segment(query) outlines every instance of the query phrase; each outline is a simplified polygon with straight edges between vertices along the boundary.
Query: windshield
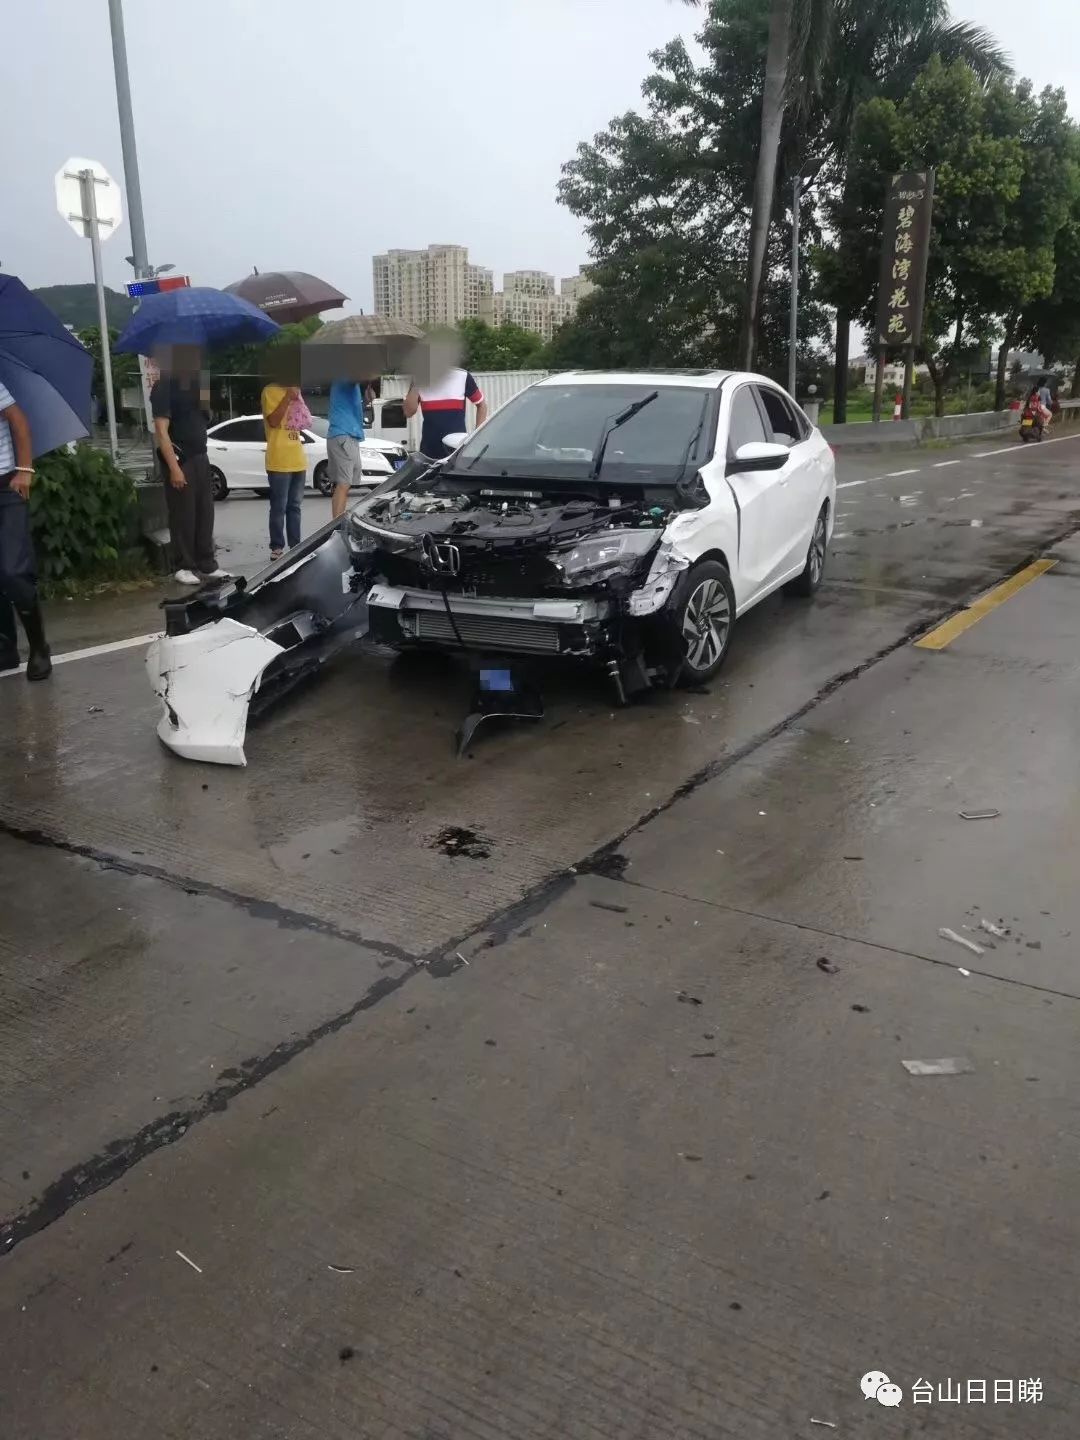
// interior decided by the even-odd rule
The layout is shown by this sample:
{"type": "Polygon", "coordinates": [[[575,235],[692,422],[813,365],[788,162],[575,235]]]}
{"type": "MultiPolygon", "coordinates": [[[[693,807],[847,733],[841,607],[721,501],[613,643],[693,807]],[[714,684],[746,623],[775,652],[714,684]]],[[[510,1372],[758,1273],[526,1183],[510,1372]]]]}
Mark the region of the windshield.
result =
{"type": "Polygon", "coordinates": [[[329,429],[329,423],[327,418],[313,415],[307,428],[316,435],[322,438],[327,438],[329,429]]]}
{"type": "Polygon", "coordinates": [[[653,394],[657,397],[609,433],[599,479],[608,482],[674,483],[697,457],[705,435],[704,417],[711,391],[701,388],[637,383],[585,384],[570,382],[533,387],[513,399],[462,447],[451,463],[454,473],[526,477],[580,479],[589,475],[606,432],[629,407],[653,394]]]}

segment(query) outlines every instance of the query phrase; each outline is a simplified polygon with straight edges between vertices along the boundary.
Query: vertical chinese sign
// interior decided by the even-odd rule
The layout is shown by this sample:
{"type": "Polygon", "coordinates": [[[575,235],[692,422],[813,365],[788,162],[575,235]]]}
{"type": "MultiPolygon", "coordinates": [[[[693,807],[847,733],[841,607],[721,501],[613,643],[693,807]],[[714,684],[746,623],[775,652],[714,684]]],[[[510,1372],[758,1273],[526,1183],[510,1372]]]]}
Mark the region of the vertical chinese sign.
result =
{"type": "Polygon", "coordinates": [[[880,395],[885,356],[890,349],[903,348],[908,351],[909,362],[921,337],[934,192],[934,171],[899,172],[890,178],[884,213],[884,231],[877,320],[878,384],[876,388],[875,419],[880,410],[880,395]]]}

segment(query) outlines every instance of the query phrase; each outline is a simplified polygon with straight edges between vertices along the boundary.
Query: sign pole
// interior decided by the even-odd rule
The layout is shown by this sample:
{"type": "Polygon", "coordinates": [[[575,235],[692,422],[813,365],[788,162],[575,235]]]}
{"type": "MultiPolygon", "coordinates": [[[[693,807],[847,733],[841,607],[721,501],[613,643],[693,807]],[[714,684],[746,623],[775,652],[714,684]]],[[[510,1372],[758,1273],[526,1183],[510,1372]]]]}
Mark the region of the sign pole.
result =
{"type": "Polygon", "coordinates": [[[93,170],[85,169],[79,173],[83,196],[83,213],[86,218],[86,230],[91,243],[93,266],[98,308],[100,339],[111,457],[116,461],[119,452],[108,327],[101,260],[98,219],[95,190],[96,180],[93,170]]]}
{"type": "Polygon", "coordinates": [[[872,417],[873,423],[880,423],[882,410],[883,398],[884,374],[887,352],[884,347],[878,346],[877,353],[875,383],[872,417]]]}
{"type": "Polygon", "coordinates": [[[798,312],[800,222],[801,174],[796,173],[793,183],[792,242],[788,366],[788,391],[792,398],[796,400],[797,372],[797,336],[798,312]]]}
{"type": "Polygon", "coordinates": [[[901,418],[905,420],[910,418],[911,397],[912,393],[915,347],[911,345],[905,348],[905,363],[902,401],[901,418]]]}

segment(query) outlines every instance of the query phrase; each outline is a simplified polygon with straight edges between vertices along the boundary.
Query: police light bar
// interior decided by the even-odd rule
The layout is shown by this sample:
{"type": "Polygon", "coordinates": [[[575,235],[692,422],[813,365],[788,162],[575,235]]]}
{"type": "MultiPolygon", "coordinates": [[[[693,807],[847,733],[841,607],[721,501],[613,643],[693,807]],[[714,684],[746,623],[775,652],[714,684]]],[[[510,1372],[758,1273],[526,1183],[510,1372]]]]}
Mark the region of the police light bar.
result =
{"type": "Polygon", "coordinates": [[[186,275],[162,277],[155,279],[130,282],[125,286],[129,298],[140,298],[177,289],[190,287],[190,277],[186,275]]]}

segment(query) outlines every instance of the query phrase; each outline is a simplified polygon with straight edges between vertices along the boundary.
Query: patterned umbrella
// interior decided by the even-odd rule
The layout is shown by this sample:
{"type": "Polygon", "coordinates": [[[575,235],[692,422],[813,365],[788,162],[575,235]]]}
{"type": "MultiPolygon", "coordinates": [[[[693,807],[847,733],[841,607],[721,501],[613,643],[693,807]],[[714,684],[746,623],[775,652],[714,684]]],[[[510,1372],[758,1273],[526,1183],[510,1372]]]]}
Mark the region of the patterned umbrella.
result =
{"type": "Polygon", "coordinates": [[[250,276],[226,286],[226,292],[243,298],[270,315],[280,323],[290,323],[316,315],[325,310],[341,307],[348,298],[329,284],[306,272],[294,271],[260,273],[256,268],[250,276]]]}
{"type": "Polygon", "coordinates": [[[115,346],[116,351],[151,355],[159,345],[190,345],[206,348],[221,344],[269,339],[280,331],[280,327],[258,308],[237,296],[208,287],[188,287],[146,297],[121,334],[115,346]]]}

